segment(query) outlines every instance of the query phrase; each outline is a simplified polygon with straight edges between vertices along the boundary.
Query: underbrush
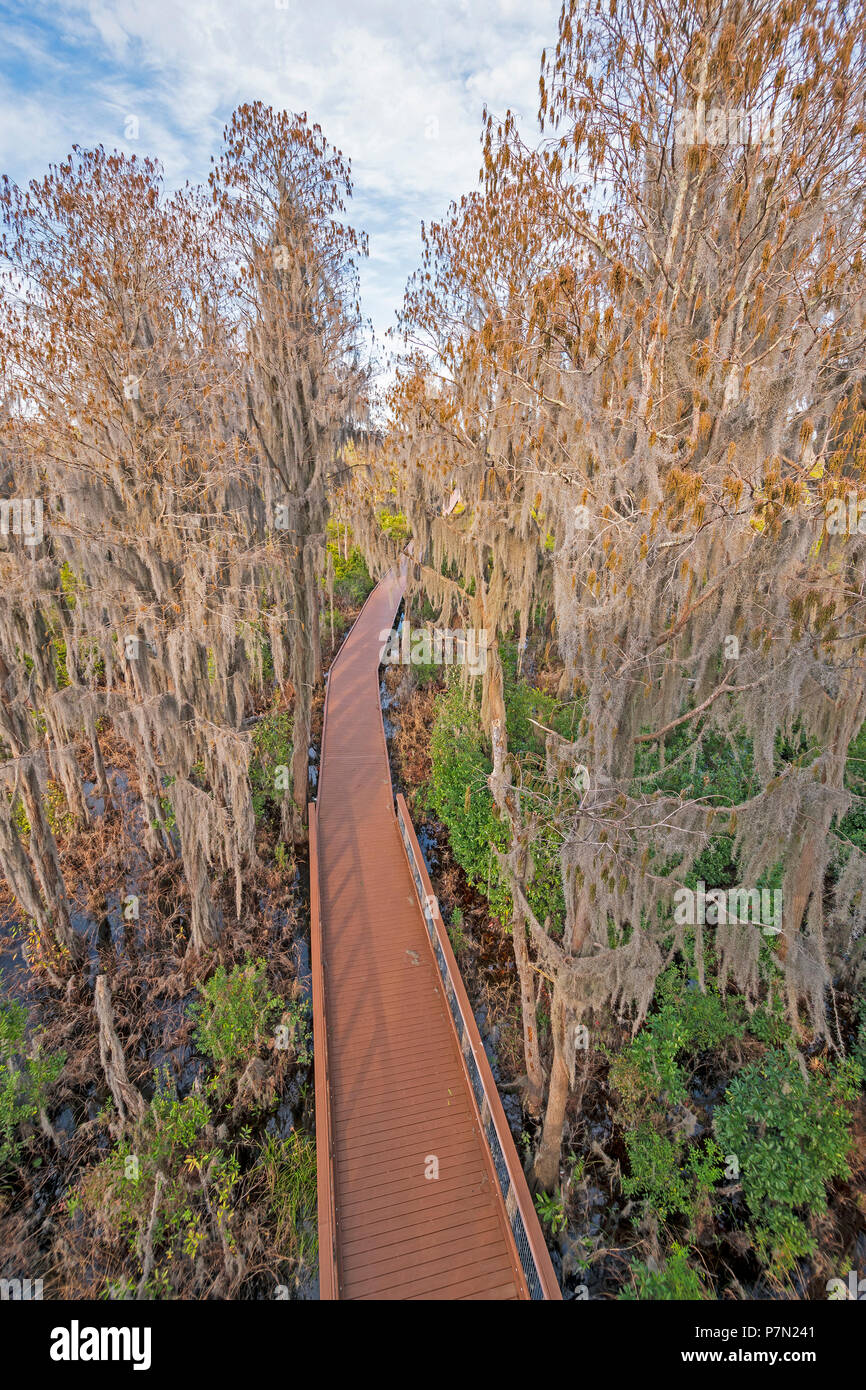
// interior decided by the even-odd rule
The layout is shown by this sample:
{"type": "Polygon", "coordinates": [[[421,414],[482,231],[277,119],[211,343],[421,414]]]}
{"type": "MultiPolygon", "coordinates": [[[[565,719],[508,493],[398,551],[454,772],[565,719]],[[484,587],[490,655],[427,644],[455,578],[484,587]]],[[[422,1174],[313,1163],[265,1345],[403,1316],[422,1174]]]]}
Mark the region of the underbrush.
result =
{"type": "MultiPolygon", "coordinates": [[[[293,1003],[272,992],[264,960],[247,957],[229,969],[221,965],[199,985],[186,1013],[195,1022],[198,1047],[209,1064],[182,1099],[168,1071],[156,1075],[154,1093],[141,1120],[121,1131],[108,1154],[77,1183],[67,1201],[71,1248],[90,1247],[89,1266],[102,1265],[103,1295],[111,1297],[237,1297],[260,1289],[264,1296],[285,1296],[315,1270],[315,1147],[311,1136],[293,1128],[287,1136],[274,1129],[272,1116],[291,1069],[310,1061],[294,1044],[300,1020],[291,1021],[293,1003]]],[[[110,1103],[101,1116],[111,1130],[113,1117],[110,1103]]]]}
{"type": "MultiPolygon", "coordinates": [[[[179,861],[168,857],[152,864],[141,851],[142,818],[135,777],[124,747],[107,731],[103,741],[111,753],[113,805],[89,826],[57,833],[75,921],[85,943],[84,963],[61,992],[37,975],[27,934],[18,932],[11,900],[0,902],[6,921],[5,952],[28,953],[28,1011],[10,998],[0,1010],[0,1041],[5,1079],[0,1084],[0,1243],[4,1251],[4,1275],[43,1278],[46,1298],[310,1297],[316,1279],[315,1168],[311,1084],[312,1036],[294,877],[260,859],[244,876],[243,918],[237,919],[231,874],[216,867],[211,881],[216,910],[226,927],[215,951],[201,960],[187,953],[188,901],[179,861]],[[144,1100],[142,1118],[122,1124],[104,1077],[92,987],[97,972],[109,976],[115,1027],[131,1084],[144,1100]]],[[[279,710],[258,741],[262,769],[282,760],[287,717],[279,710]]],[[[271,833],[266,812],[258,828],[262,847],[271,833]]]]}
{"type": "MultiPolygon", "coordinates": [[[[856,1018],[846,1060],[792,1032],[772,943],[761,946],[762,992],[750,1005],[735,991],[718,988],[712,947],[705,942],[701,986],[689,937],[657,981],[650,1012],[635,1036],[607,1011],[593,1018],[593,1047],[578,1057],[564,1134],[561,1187],[551,1195],[539,1194],[539,1212],[566,1289],[578,1296],[665,1299],[733,1297],[826,1297],[826,1281],[849,1267],[866,1208],[863,1186],[866,1151],[863,1086],[866,1057],[866,1004],[837,996],[839,1015],[856,1018]]],[[[493,764],[473,693],[454,674],[446,684],[406,685],[393,741],[395,761],[417,814],[431,818],[441,862],[431,876],[474,1006],[490,1003],[492,973],[510,1009],[494,1012],[496,1052],[506,1093],[523,1068],[519,1010],[509,944],[510,896],[499,874],[495,851],[506,847],[507,836],[486,783],[493,764]]],[[[510,750],[524,790],[530,788],[546,727],[567,734],[576,711],[542,689],[519,677],[506,653],[506,692],[510,750]]],[[[641,772],[672,790],[698,795],[709,779],[721,797],[741,798],[753,775],[749,748],[731,749],[720,741],[685,776],[681,767],[654,772],[649,756],[641,772]]],[[[556,836],[534,842],[530,905],[554,936],[563,910],[556,836]]],[[[727,886],[738,882],[732,837],[716,836],[688,878],[727,886]]],[[[536,1021],[549,1064],[549,992],[539,977],[536,1021]]],[[[534,1122],[511,1123],[528,1159],[532,1153],[534,1122]]],[[[779,745],[777,763],[799,756],[796,746],[779,745]]],[[[858,831],[852,814],[844,832],[858,831]]]]}
{"type": "Polygon", "coordinates": [[[0,1007],[0,1185],[6,1172],[20,1163],[32,1133],[47,1105],[51,1088],[62,1072],[66,1062],[65,1053],[44,1054],[38,1041],[27,1037],[27,1008],[13,1000],[0,1007]]]}

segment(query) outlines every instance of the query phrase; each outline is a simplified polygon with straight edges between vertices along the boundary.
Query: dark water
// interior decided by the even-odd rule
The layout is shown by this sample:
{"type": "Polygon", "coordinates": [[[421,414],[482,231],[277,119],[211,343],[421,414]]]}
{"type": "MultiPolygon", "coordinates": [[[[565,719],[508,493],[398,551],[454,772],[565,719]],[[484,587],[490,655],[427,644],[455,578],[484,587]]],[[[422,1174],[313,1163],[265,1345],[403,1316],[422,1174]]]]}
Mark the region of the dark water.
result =
{"type": "Polygon", "coordinates": [[[423,823],[416,831],[416,836],[428,874],[432,874],[438,869],[439,861],[438,848],[434,832],[423,823]]]}

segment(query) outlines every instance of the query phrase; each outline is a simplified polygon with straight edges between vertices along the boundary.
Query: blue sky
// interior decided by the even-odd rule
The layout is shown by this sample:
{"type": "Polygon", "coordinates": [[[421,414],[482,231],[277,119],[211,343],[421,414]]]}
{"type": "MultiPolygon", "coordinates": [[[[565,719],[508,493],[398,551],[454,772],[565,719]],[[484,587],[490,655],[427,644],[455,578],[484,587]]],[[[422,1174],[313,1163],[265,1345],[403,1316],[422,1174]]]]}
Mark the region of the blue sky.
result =
{"type": "Polygon", "coordinates": [[[291,110],[305,110],[352,160],[355,189],[352,217],[370,235],[370,260],[362,269],[363,308],[380,337],[393,323],[406,280],[420,260],[420,222],[441,216],[450,201],[477,184],[481,109],[485,102],[498,114],[510,107],[522,114],[525,134],[534,131],[540,52],[556,42],[558,0],[289,0],[0,0],[0,171],[22,184],[68,153],[73,143],[154,155],[163,162],[168,186],[205,179],[210,157],[219,147],[223,125],[236,104],[257,98],[291,110]]]}

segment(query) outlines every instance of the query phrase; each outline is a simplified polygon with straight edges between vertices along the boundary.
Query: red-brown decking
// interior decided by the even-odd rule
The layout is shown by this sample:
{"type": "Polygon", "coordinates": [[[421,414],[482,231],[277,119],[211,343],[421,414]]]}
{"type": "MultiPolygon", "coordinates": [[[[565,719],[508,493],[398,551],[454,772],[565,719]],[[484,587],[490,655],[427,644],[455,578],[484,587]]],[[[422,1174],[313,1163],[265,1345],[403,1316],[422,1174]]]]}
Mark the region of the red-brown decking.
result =
{"type": "MultiPolygon", "coordinates": [[[[423,868],[414,882],[395,811],[379,697],[380,631],[390,628],[403,592],[403,577],[391,573],[375,588],[331,669],[328,682],[317,805],[311,806],[311,883],[321,1296],[344,1299],[509,1299],[530,1297],[525,1250],[532,1248],[531,1280],[535,1298],[560,1296],[473,1021],[463,1031],[463,1051],[471,1047],[484,1083],[484,1104],[477,1103],[448,1000],[461,995],[461,1006],[472,1018],[460,981],[445,988],[415,884],[432,893],[423,868]],[[494,1123],[513,1185],[506,1204],[483,1127],[494,1123]],[[516,1206],[524,1251],[522,1267],[510,1222],[516,1206]]],[[[448,963],[452,981],[457,971],[446,940],[448,963]]],[[[438,935],[445,934],[435,906],[438,935]]]]}

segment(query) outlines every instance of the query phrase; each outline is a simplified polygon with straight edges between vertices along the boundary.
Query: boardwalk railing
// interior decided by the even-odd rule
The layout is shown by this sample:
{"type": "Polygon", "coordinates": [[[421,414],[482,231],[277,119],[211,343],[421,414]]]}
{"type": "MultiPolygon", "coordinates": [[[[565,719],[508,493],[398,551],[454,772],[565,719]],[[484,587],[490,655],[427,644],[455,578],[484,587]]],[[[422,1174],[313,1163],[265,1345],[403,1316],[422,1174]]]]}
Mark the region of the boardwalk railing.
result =
{"type": "Polygon", "coordinates": [[[492,1157],[519,1259],[532,1300],[560,1299],[561,1295],[528,1188],[480,1035],[457,965],[404,798],[399,792],[396,797],[397,818],[411,873],[469,1079],[478,1117],[492,1157]]]}

